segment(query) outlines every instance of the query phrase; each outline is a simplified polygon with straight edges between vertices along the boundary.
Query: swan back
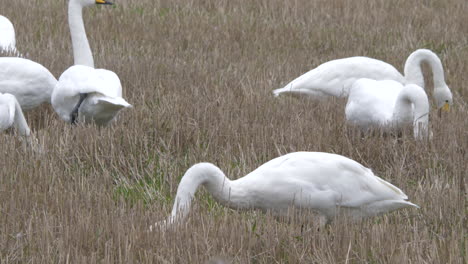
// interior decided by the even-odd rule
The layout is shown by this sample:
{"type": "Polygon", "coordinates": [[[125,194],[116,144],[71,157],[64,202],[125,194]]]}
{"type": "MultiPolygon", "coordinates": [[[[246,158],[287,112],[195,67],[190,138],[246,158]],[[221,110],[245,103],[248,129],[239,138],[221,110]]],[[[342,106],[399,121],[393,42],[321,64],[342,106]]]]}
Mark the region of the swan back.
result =
{"type": "Polygon", "coordinates": [[[341,59],[333,60],[322,64],[316,68],[302,75],[289,83],[283,88],[275,90],[273,94],[278,95],[282,93],[295,93],[308,94],[315,97],[333,96],[340,97],[344,97],[348,96],[349,90],[354,82],[358,79],[363,78],[378,80],[388,79],[400,82],[404,82],[404,77],[391,65],[385,62],[371,58],[365,57],[351,57],[341,59]]]}
{"type": "Polygon", "coordinates": [[[0,16],[0,50],[11,51],[16,51],[16,43],[14,26],[13,25],[9,19],[1,15],[0,16]]]}
{"type": "Polygon", "coordinates": [[[314,186],[313,189],[328,189],[336,191],[342,194],[343,205],[352,206],[356,206],[374,199],[372,195],[378,195],[380,199],[407,199],[407,196],[398,188],[374,175],[371,170],[367,168],[355,161],[346,157],[336,154],[320,152],[294,152],[276,158],[264,164],[249,174],[238,180],[250,180],[254,179],[258,182],[261,178],[265,181],[279,181],[286,182],[290,181],[293,184],[300,182],[309,187],[314,186]]]}

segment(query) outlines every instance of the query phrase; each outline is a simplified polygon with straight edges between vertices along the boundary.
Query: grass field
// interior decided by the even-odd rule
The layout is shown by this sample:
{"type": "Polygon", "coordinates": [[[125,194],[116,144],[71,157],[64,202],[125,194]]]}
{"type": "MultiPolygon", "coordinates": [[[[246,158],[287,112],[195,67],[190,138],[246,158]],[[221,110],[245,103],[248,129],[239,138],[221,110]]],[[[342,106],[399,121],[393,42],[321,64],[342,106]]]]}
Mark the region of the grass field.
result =
{"type": "MultiPolygon", "coordinates": [[[[134,107],[121,112],[117,121],[105,128],[81,125],[73,127],[61,121],[49,105],[26,113],[27,120],[45,150],[43,155],[23,150],[20,141],[8,134],[0,134],[0,263],[203,263],[207,262],[246,263],[467,263],[468,239],[467,225],[468,123],[468,2],[464,0],[433,0],[417,1],[395,0],[293,0],[116,0],[116,6],[88,7],[83,14],[96,66],[116,72],[122,81],[124,96],[134,107]],[[202,189],[197,195],[188,221],[176,230],[147,233],[148,225],[164,219],[169,215],[179,180],[185,171],[194,163],[206,161],[216,164],[232,179],[241,177],[270,159],[286,153],[299,150],[331,152],[347,156],[373,169],[374,173],[400,187],[421,209],[407,209],[355,223],[340,219],[325,229],[315,229],[316,217],[307,211],[283,220],[256,211],[240,212],[221,207],[202,189]],[[455,96],[452,111],[439,117],[433,105],[430,118],[433,140],[416,143],[409,134],[400,138],[367,136],[363,138],[344,123],[345,100],[339,99],[317,102],[303,98],[273,97],[270,92],[323,62],[337,58],[361,55],[388,61],[401,71],[408,54],[419,48],[429,48],[438,54],[443,63],[447,82],[455,96]]],[[[67,19],[67,1],[41,0],[0,1],[0,13],[10,18],[16,28],[17,48],[29,58],[44,65],[57,77],[73,63],[67,19]]],[[[432,83],[426,90],[432,94],[432,83]]]]}

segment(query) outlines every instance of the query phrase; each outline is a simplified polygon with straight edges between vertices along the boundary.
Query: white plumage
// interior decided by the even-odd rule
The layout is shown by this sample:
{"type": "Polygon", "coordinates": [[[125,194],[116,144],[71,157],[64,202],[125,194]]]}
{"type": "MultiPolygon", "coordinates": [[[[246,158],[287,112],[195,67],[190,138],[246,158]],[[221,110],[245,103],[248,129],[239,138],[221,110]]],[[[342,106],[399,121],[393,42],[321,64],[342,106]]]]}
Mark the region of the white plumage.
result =
{"type": "Polygon", "coordinates": [[[414,134],[415,138],[425,138],[428,136],[429,104],[427,96],[424,89],[414,84],[409,84],[405,86],[398,82],[390,80],[379,81],[368,79],[358,79],[351,87],[345,111],[347,121],[364,129],[367,129],[373,126],[384,127],[393,127],[397,128],[407,124],[411,125],[414,129],[414,134]]]}
{"type": "Polygon", "coordinates": [[[306,73],[292,81],[282,88],[273,91],[275,96],[282,94],[298,94],[307,95],[317,98],[322,98],[330,96],[340,97],[344,97],[348,96],[350,88],[355,81],[361,78],[366,78],[376,80],[393,80],[403,84],[415,84],[421,87],[425,88],[421,64],[424,62],[428,63],[433,73],[434,89],[434,97],[438,108],[447,107],[452,104],[452,94],[445,82],[444,74],[442,64],[439,58],[432,51],[425,49],[418,49],[411,54],[406,61],[404,70],[405,76],[401,75],[392,65],[382,61],[366,57],[353,57],[329,61],[306,73]]]}
{"type": "Polygon", "coordinates": [[[60,77],[57,85],[52,95],[52,104],[55,110],[63,120],[74,123],[78,120],[83,120],[86,122],[93,122],[99,125],[105,125],[112,120],[122,108],[131,106],[122,97],[122,88],[120,80],[116,74],[110,71],[102,69],[95,69],[92,54],[86,34],[82,16],[82,8],[88,6],[95,4],[111,4],[107,1],[81,0],[70,0],[68,7],[68,19],[73,46],[74,62],[75,65],[66,70],[60,77]]]}
{"type": "Polygon", "coordinates": [[[52,97],[52,104],[55,110],[64,121],[71,122],[70,114],[80,98],[80,94],[89,94],[81,104],[78,111],[78,120],[88,122],[94,122],[101,125],[105,125],[115,117],[116,112],[125,107],[131,106],[122,97],[122,90],[120,80],[116,74],[111,71],[100,69],[95,69],[87,66],[79,65],[75,65],[64,72],[60,77],[57,85],[52,97]]]}
{"type": "Polygon", "coordinates": [[[23,136],[30,136],[30,129],[25,119],[21,108],[19,104],[14,95],[8,94],[0,94],[0,132],[5,130],[13,126],[17,129],[18,133],[23,136]]]}
{"type": "Polygon", "coordinates": [[[16,52],[16,43],[15,32],[14,27],[10,20],[4,16],[0,15],[0,50],[16,52]]]}
{"type": "Polygon", "coordinates": [[[312,209],[319,213],[329,221],[333,219],[340,211],[344,211],[354,219],[358,219],[376,215],[401,208],[419,206],[407,201],[407,197],[400,189],[376,176],[371,171],[355,161],[340,155],[316,152],[295,152],[274,159],[264,164],[244,177],[232,181],[228,179],[220,169],[211,163],[200,163],[193,166],[187,171],[180,182],[171,215],[164,224],[171,224],[179,220],[183,220],[189,212],[192,199],[199,185],[203,185],[220,203],[235,209],[247,209],[252,208],[264,210],[270,210],[280,214],[286,213],[289,207],[312,209]]]}
{"type": "Polygon", "coordinates": [[[15,96],[24,111],[26,110],[34,108],[45,102],[50,102],[51,95],[57,82],[57,81],[50,71],[40,64],[27,59],[12,57],[0,57],[0,93],[9,93],[15,96]]]}

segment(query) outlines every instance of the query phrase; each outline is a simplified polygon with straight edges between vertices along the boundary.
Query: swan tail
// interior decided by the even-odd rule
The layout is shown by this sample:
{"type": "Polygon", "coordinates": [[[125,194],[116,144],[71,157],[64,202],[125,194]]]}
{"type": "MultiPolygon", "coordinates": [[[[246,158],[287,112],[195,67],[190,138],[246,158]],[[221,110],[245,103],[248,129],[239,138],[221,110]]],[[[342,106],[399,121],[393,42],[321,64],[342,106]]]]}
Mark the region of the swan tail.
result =
{"type": "Polygon", "coordinates": [[[123,108],[132,107],[132,105],[127,102],[122,98],[121,97],[113,98],[106,97],[104,98],[100,98],[98,99],[98,103],[108,108],[115,108],[115,110],[119,110],[123,108]]]}
{"type": "Polygon", "coordinates": [[[114,98],[108,97],[101,97],[99,98],[95,98],[91,100],[92,104],[81,106],[80,109],[80,113],[81,119],[83,119],[87,122],[93,119],[95,123],[101,125],[105,125],[112,121],[121,109],[132,106],[121,97],[114,98]]]}
{"type": "Polygon", "coordinates": [[[273,95],[276,97],[278,97],[280,94],[289,92],[290,90],[290,88],[286,87],[282,87],[284,88],[281,88],[273,90],[273,95]]]}
{"type": "Polygon", "coordinates": [[[365,206],[363,210],[366,216],[373,216],[400,209],[410,207],[414,207],[419,209],[420,207],[417,205],[408,201],[402,200],[385,200],[381,201],[378,201],[365,206]]]}

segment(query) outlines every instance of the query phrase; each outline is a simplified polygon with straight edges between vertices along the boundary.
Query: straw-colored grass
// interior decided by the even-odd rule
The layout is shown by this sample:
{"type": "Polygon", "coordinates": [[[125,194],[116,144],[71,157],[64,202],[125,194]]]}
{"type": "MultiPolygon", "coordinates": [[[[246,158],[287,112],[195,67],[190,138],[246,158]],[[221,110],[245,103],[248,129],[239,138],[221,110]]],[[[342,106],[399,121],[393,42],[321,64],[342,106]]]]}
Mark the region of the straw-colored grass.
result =
{"type": "MultiPolygon", "coordinates": [[[[467,209],[468,91],[465,86],[468,80],[468,3],[464,0],[407,1],[403,0],[294,0],[116,0],[117,5],[87,8],[84,13],[86,28],[97,66],[117,72],[122,82],[125,97],[135,108],[123,110],[118,120],[108,127],[80,126],[72,127],[59,119],[49,105],[27,112],[25,116],[46,152],[41,154],[23,150],[21,142],[8,134],[0,134],[0,263],[203,263],[209,261],[240,263],[467,263],[467,209]],[[168,217],[180,177],[194,163],[206,161],[216,164],[232,179],[240,177],[278,155],[300,150],[332,152],[347,156],[373,169],[376,174],[402,188],[421,209],[407,209],[355,223],[340,219],[325,229],[315,229],[315,215],[305,212],[285,220],[254,211],[238,212],[219,206],[203,191],[198,193],[188,221],[174,231],[147,233],[148,225],[168,217]],[[389,62],[401,70],[408,55],[417,48],[429,48],[438,54],[443,62],[447,81],[454,95],[454,104],[451,112],[439,118],[432,108],[430,120],[434,136],[429,142],[415,142],[409,134],[400,138],[370,136],[362,137],[344,123],[345,100],[312,101],[303,98],[273,97],[271,91],[321,63],[332,59],[360,55],[373,57],[389,62]]],[[[0,13],[10,18],[16,27],[18,49],[29,58],[47,67],[57,78],[73,62],[64,0],[0,1],[0,13]]]]}

